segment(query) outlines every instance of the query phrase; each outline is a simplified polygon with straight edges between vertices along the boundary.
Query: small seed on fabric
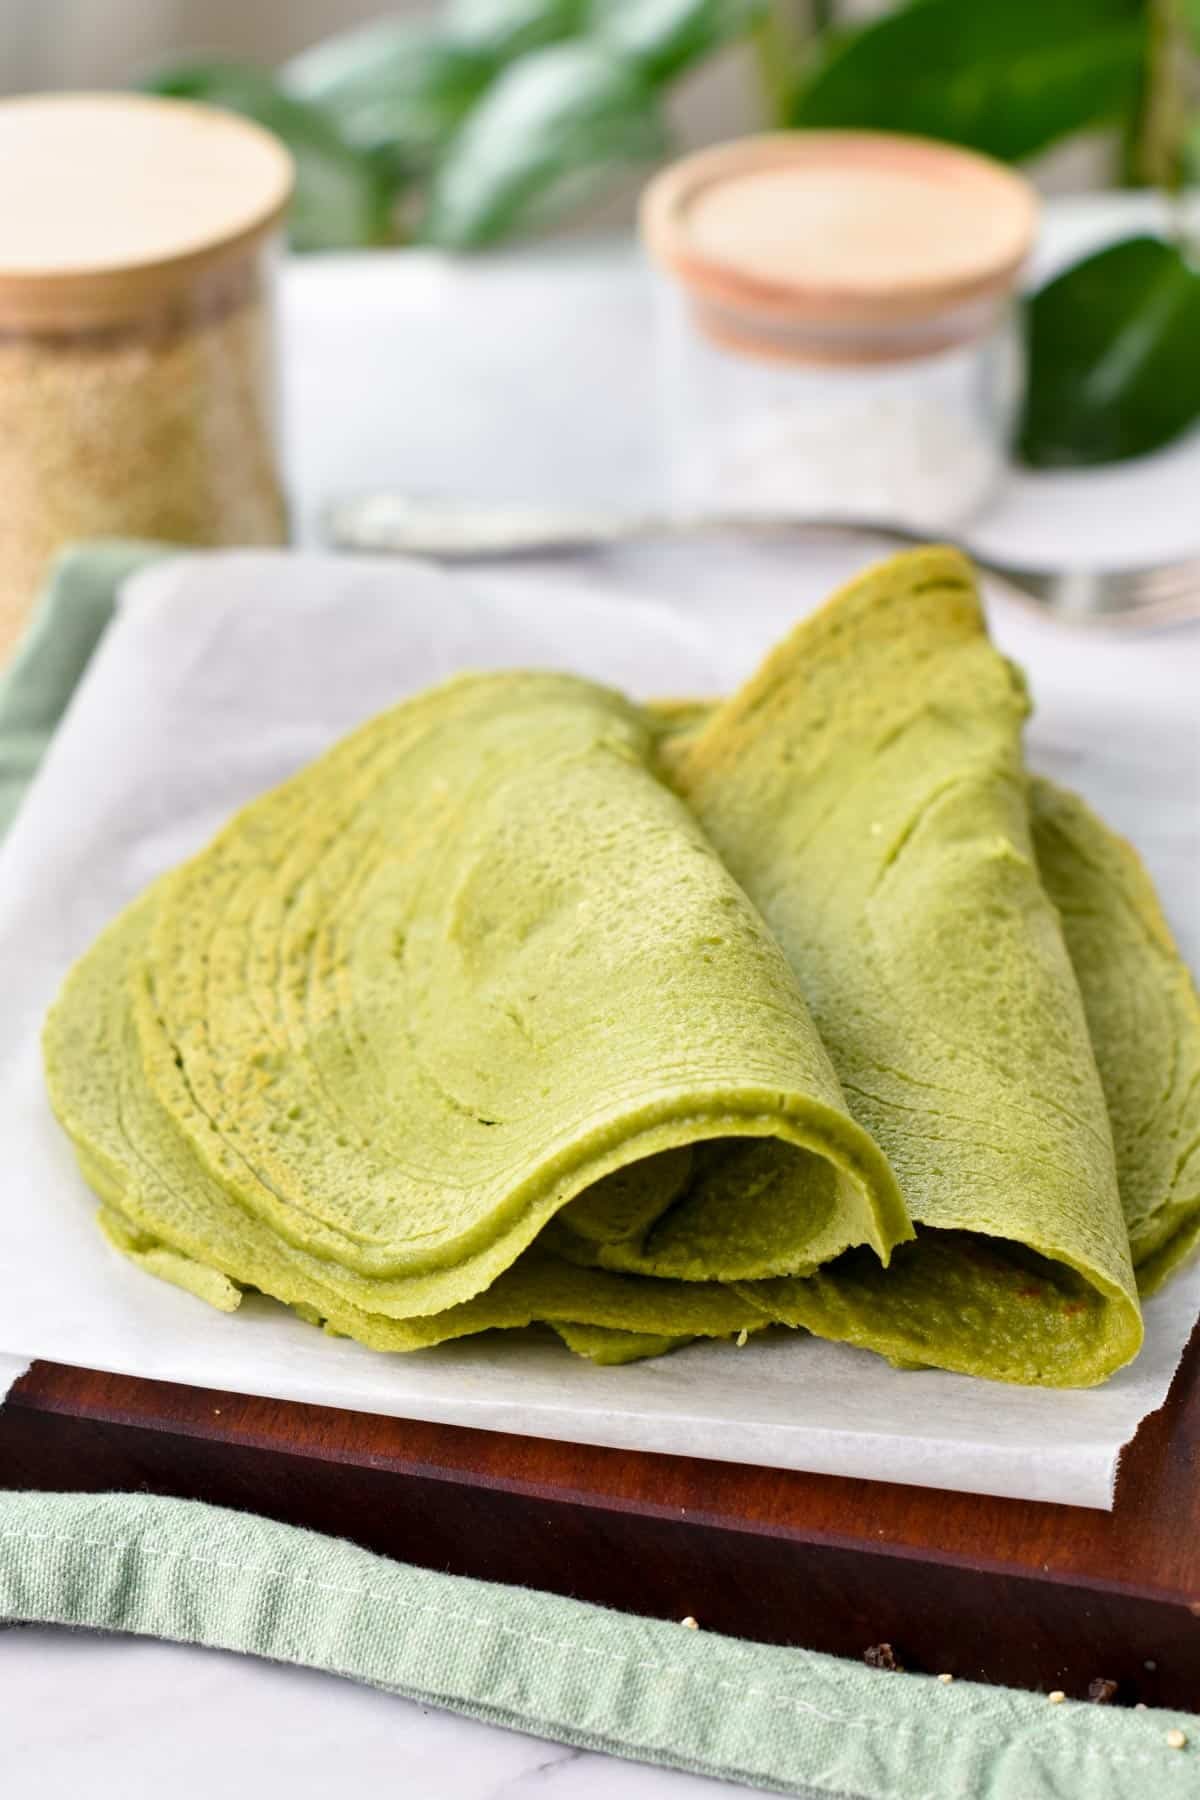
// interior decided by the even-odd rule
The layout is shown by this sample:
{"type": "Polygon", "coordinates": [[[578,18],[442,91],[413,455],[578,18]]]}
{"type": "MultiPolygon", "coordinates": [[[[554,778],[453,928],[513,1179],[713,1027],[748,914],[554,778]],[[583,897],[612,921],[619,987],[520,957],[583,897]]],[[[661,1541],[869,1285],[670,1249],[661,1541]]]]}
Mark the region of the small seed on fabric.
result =
{"type": "Polygon", "coordinates": [[[1048,1700],[1049,1704],[1054,1705],[1062,1704],[1065,1700],[1066,1696],[1063,1690],[1054,1690],[1049,1693],[1048,1700]]]}
{"type": "Polygon", "coordinates": [[[1187,1744],[1188,1740],[1185,1732],[1176,1726],[1166,1732],[1166,1744],[1173,1749],[1183,1749],[1187,1744]]]}
{"type": "Polygon", "coordinates": [[[748,1332],[747,1328],[742,1328],[737,1335],[735,1341],[736,1347],[744,1347],[748,1340],[748,1332]]]}
{"type": "Polygon", "coordinates": [[[953,1683],[954,1679],[954,1675],[949,1672],[943,1672],[938,1674],[937,1679],[940,1684],[947,1685],[953,1683]]]}
{"type": "Polygon", "coordinates": [[[681,1622],[684,1627],[691,1630],[699,1630],[698,1620],[693,1615],[687,1615],[681,1622]]]}

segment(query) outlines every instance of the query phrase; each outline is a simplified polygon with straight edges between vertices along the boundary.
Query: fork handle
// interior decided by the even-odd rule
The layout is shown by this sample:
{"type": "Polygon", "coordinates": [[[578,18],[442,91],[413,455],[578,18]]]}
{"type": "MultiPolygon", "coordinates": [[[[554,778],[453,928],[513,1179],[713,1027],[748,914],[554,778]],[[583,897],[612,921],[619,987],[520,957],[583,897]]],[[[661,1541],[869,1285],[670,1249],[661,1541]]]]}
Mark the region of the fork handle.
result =
{"type": "Polygon", "coordinates": [[[411,555],[453,561],[524,557],[609,548],[645,540],[690,540],[723,534],[778,540],[811,533],[878,537],[908,543],[929,542],[930,534],[876,520],[800,518],[759,514],[630,514],[591,509],[545,508],[534,505],[436,501],[382,491],[335,502],[325,514],[326,537],[337,548],[356,552],[411,555]]]}

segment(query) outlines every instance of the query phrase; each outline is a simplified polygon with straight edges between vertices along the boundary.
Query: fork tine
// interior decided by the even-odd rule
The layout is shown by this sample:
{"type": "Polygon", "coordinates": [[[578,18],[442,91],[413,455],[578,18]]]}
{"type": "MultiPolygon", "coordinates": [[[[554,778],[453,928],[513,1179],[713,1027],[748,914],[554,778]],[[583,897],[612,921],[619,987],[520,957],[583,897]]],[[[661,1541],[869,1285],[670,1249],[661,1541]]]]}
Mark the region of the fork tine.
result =
{"type": "Polygon", "coordinates": [[[1052,572],[1007,567],[989,558],[976,557],[982,571],[1005,584],[1013,594],[1047,615],[1076,625],[1146,627],[1200,619],[1200,559],[1192,559],[1158,567],[1121,570],[1052,572]]]}
{"type": "Polygon", "coordinates": [[[1148,596],[1166,596],[1184,594],[1200,591],[1200,561],[1189,561],[1131,572],[1137,591],[1148,596]]]}

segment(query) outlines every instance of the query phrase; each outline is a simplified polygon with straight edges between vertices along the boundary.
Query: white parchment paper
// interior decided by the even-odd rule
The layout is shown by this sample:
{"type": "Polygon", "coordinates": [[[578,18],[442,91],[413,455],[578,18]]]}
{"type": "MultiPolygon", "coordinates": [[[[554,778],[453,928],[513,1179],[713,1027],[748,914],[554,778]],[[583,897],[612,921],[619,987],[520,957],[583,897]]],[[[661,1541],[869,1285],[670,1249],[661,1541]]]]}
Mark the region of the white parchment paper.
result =
{"type": "MultiPolygon", "coordinates": [[[[936,1372],[895,1372],[875,1356],[804,1337],[772,1334],[742,1348],[701,1344],[652,1363],[600,1370],[553,1345],[500,1334],[408,1356],[386,1356],[320,1334],[261,1297],[226,1316],[141,1273],[110,1249],[90,1221],[94,1203],[43,1097],[38,1042],[41,1020],[65,969],[111,915],[160,871],[202,844],[233,808],[301,765],[347,728],[401,696],[458,669],[521,665],[571,668],[644,695],[725,691],[797,611],[800,591],[816,596],[838,569],[810,569],[807,588],[785,562],[759,565],[753,605],[738,605],[712,564],[685,604],[667,605],[549,576],[453,577],[416,566],[261,553],[185,557],[137,577],[69,712],[0,858],[0,1269],[4,1276],[0,1369],[36,1357],[225,1389],[565,1439],[1108,1507],[1119,1453],[1144,1415],[1161,1404],[1200,1303],[1200,1272],[1187,1273],[1147,1308],[1147,1345],[1135,1365],[1098,1390],[1071,1393],[1009,1388],[936,1372]]],[[[1016,612],[997,614],[998,637],[1030,667],[1041,708],[1032,739],[1033,761],[1075,783],[1143,848],[1190,955],[1197,954],[1196,658],[1188,640],[1087,637],[1016,612]]]]}
{"type": "Polygon", "coordinates": [[[1,1405],[14,1384],[27,1370],[32,1359],[27,1356],[0,1356],[0,1403],[1,1405]]]}

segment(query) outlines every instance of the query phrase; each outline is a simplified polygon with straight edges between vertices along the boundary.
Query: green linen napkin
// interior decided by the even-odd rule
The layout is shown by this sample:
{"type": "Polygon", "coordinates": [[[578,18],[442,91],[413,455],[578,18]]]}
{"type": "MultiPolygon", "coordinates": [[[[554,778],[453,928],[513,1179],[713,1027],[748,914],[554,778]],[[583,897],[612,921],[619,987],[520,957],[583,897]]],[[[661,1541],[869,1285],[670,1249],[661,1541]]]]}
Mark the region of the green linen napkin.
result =
{"type": "Polygon", "coordinates": [[[496,1586],[388,1561],[340,1540],[199,1503],[140,1495],[0,1494],[0,1615],[123,1631],[231,1649],[328,1670],[407,1697],[574,1745],[755,1785],[768,1791],[838,1800],[1051,1800],[1181,1800],[1196,1793],[1197,1750],[1171,1750],[1165,1735],[1179,1721],[1160,1712],[1132,1713],[967,1683],[873,1671],[826,1656],[721,1638],[528,1590],[496,1586]]]}
{"type": "Polygon", "coordinates": [[[875,1671],[823,1655],[732,1640],[524,1589],[487,1584],[389,1561],[341,1540],[199,1503],[141,1495],[0,1494],[0,1616],[102,1628],[226,1648],[322,1669],[427,1703],[569,1744],[824,1800],[1145,1800],[1181,1800],[1196,1793],[1197,1750],[1171,1750],[1165,1736],[1180,1721],[1159,1712],[1132,1713],[973,1684],[875,1671]]]}
{"type": "Polygon", "coordinates": [[[52,566],[43,595],[10,666],[0,674],[0,837],[7,830],[74,690],[112,614],[117,589],[126,576],[165,554],[166,546],[137,541],[112,540],[65,551],[52,566]]]}
{"type": "MultiPolygon", "coordinates": [[[[1139,1800],[1180,1800],[1197,1792],[1200,1718],[1102,1708],[1005,1689],[871,1670],[824,1655],[726,1639],[530,1591],[481,1583],[394,1563],[345,1543],[249,1515],[145,1494],[77,1495],[0,1492],[0,1617],[118,1630],[236,1650],[323,1669],[482,1719],[583,1747],[823,1800],[1139,1800]],[[1191,1742],[1171,1749],[1166,1733],[1179,1726],[1191,1742]]],[[[150,545],[110,543],[72,551],[57,564],[30,632],[0,686],[0,832],[7,825],[110,615],[119,583],[163,550],[150,545]]]]}

